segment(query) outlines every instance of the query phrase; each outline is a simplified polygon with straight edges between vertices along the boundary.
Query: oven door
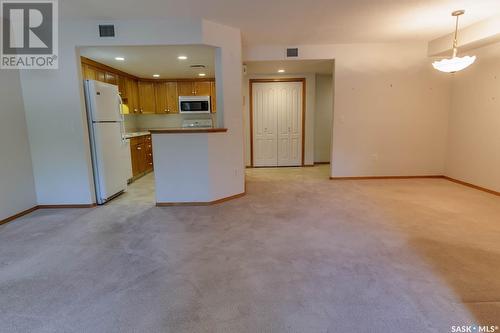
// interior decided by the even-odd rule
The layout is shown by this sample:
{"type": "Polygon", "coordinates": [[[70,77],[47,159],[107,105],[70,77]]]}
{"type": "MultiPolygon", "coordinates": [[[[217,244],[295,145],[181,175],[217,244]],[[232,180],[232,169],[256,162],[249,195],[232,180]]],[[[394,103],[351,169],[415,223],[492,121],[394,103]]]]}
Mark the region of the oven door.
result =
{"type": "Polygon", "coordinates": [[[180,113],[210,113],[210,98],[208,95],[207,98],[203,97],[194,98],[192,97],[179,97],[179,109],[180,113]]]}

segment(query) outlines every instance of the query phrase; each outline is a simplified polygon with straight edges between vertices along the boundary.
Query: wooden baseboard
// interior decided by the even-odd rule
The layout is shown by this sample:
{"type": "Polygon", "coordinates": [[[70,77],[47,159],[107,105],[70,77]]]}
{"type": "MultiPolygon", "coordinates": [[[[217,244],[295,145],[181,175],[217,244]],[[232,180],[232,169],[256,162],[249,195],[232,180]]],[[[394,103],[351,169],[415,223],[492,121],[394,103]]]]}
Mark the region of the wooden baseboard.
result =
{"type": "Polygon", "coordinates": [[[373,176],[351,177],[330,177],[331,180],[365,180],[388,179],[443,179],[465,186],[478,190],[491,194],[498,196],[500,196],[500,192],[489,189],[469,183],[459,180],[447,176],[441,175],[428,175],[426,176],[373,176]]]}
{"type": "Polygon", "coordinates": [[[219,199],[214,201],[204,202],[157,202],[156,205],[158,207],[162,207],[181,206],[208,206],[222,203],[231,200],[239,198],[245,195],[247,193],[245,192],[239,194],[219,199]]]}
{"type": "Polygon", "coordinates": [[[26,215],[39,209],[61,209],[84,208],[93,208],[97,206],[95,203],[93,204],[73,204],[51,205],[38,205],[26,210],[14,215],[2,220],[0,220],[0,225],[8,223],[26,215]]]}
{"type": "Polygon", "coordinates": [[[479,186],[469,183],[456,179],[447,176],[443,176],[443,178],[449,181],[465,186],[478,190],[491,194],[498,196],[500,196],[500,192],[492,190],[479,186]]]}
{"type": "Polygon", "coordinates": [[[69,209],[88,208],[93,208],[97,206],[94,202],[93,204],[70,204],[50,205],[40,205],[36,207],[39,209],[69,209]]]}
{"type": "Polygon", "coordinates": [[[379,180],[388,179],[424,179],[428,178],[433,179],[445,178],[445,176],[441,175],[420,175],[418,176],[371,176],[339,177],[330,177],[331,180],[372,180],[381,179],[379,180]]]}
{"type": "Polygon", "coordinates": [[[0,220],[0,225],[5,224],[19,218],[24,216],[38,209],[38,206],[34,206],[34,207],[28,209],[16,214],[2,220],[0,220]]]}

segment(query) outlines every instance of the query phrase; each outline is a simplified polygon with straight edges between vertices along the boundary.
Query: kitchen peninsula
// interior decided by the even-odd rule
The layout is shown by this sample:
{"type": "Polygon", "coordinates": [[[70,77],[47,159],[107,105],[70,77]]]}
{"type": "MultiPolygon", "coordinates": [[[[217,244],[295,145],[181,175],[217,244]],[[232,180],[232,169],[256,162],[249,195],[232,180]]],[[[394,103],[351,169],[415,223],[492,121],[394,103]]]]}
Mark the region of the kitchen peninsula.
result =
{"type": "Polygon", "coordinates": [[[210,167],[218,157],[210,152],[210,143],[218,136],[227,135],[228,130],[224,128],[208,128],[184,129],[171,129],[149,130],[152,135],[155,172],[156,198],[157,206],[188,205],[207,205],[218,202],[221,198],[214,197],[214,193],[211,191],[213,179],[212,174],[214,170],[210,167]]]}

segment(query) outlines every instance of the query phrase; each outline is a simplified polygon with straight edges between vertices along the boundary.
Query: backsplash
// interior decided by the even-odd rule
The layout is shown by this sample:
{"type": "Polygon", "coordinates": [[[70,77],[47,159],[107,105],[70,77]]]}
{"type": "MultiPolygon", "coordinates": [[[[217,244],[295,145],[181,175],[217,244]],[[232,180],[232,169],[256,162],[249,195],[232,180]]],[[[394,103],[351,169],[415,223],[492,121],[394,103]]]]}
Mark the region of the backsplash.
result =
{"type": "Polygon", "coordinates": [[[125,127],[127,132],[132,132],[138,130],[147,129],[178,128],[182,127],[183,120],[196,119],[212,119],[213,123],[216,124],[216,114],[182,114],[160,115],[156,115],[125,115],[125,127]]]}

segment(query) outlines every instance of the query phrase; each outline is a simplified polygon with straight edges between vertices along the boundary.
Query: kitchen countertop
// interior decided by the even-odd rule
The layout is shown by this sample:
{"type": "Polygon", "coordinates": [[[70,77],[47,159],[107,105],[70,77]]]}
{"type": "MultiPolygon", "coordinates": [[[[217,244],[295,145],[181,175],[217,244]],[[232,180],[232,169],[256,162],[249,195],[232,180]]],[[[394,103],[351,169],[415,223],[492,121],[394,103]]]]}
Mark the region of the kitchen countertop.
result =
{"type": "Polygon", "coordinates": [[[150,135],[150,132],[148,131],[139,131],[137,132],[133,132],[125,133],[124,136],[125,139],[129,139],[131,138],[143,136],[150,135]]]}
{"type": "Polygon", "coordinates": [[[152,134],[171,134],[192,133],[218,133],[227,132],[227,128],[196,128],[190,127],[192,128],[175,128],[155,129],[151,129],[148,131],[152,134]]]}

